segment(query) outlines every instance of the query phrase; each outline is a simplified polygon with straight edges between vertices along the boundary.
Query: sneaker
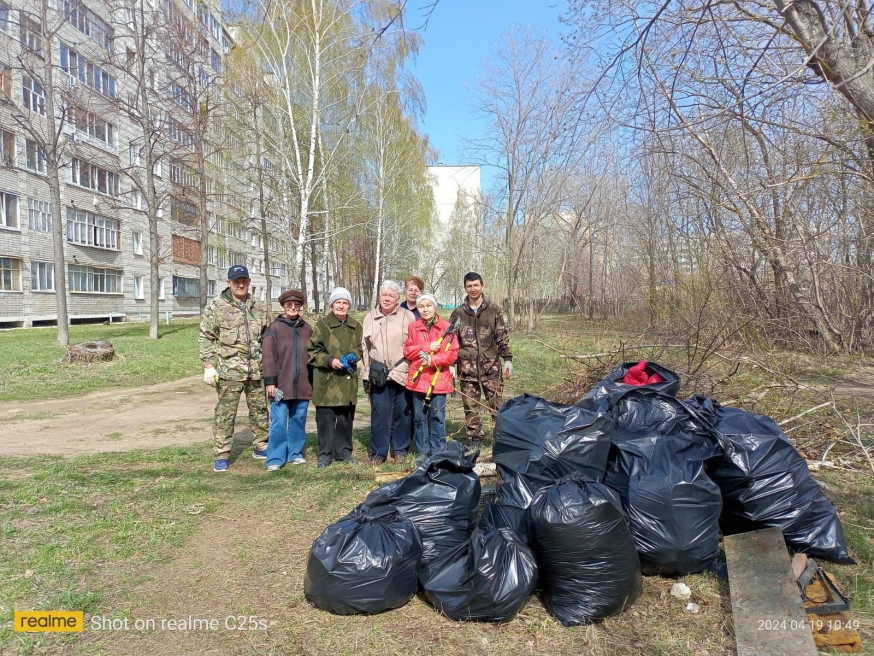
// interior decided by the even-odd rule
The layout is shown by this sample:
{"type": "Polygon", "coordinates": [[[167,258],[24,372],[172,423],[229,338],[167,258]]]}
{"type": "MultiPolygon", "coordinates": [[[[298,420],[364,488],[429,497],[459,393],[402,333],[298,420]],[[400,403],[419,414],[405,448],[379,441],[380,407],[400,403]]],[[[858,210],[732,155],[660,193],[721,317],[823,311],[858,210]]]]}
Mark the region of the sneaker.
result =
{"type": "Polygon", "coordinates": [[[317,465],[318,468],[325,468],[333,464],[329,461],[319,461],[317,465]]]}
{"type": "Polygon", "coordinates": [[[280,470],[281,466],[277,465],[273,464],[275,465],[268,465],[267,467],[267,471],[276,471],[280,470]]]}
{"type": "Polygon", "coordinates": [[[224,472],[228,470],[228,459],[216,459],[214,462],[213,472],[224,472]]]}
{"type": "Polygon", "coordinates": [[[301,457],[296,457],[298,458],[294,458],[291,462],[291,464],[297,465],[306,464],[306,462],[305,458],[301,457]]]}
{"type": "Polygon", "coordinates": [[[253,450],[253,458],[258,459],[266,459],[267,457],[267,453],[266,449],[262,450],[253,450]]]}

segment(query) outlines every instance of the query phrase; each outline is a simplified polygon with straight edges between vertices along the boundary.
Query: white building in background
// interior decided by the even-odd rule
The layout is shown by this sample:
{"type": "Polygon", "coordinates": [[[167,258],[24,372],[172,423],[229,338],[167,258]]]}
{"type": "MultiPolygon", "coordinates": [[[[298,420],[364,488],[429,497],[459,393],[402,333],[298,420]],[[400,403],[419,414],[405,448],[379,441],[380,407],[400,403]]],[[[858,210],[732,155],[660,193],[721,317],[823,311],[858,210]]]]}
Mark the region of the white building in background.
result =
{"type": "MultiPolygon", "coordinates": [[[[438,224],[435,228],[435,251],[443,252],[453,231],[461,229],[466,233],[464,242],[471,243],[475,240],[478,233],[478,206],[481,196],[481,171],[479,165],[447,166],[440,164],[427,167],[434,196],[435,210],[438,224]],[[462,219],[453,225],[453,213],[457,213],[455,219],[462,219]]],[[[476,269],[478,258],[472,253],[451,253],[456,257],[462,257],[466,262],[447,262],[445,258],[436,264],[433,280],[425,280],[429,292],[434,293],[441,304],[455,305],[459,300],[459,294],[463,288],[461,279],[454,279],[461,267],[470,270],[476,269]]]]}

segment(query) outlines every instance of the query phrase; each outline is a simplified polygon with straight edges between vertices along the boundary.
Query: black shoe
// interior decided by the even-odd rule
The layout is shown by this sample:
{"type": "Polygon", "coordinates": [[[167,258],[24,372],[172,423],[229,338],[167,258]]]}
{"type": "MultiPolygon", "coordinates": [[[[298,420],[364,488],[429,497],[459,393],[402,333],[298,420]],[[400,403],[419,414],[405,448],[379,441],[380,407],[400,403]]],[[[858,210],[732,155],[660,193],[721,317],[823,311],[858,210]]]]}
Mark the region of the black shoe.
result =
{"type": "Polygon", "coordinates": [[[329,466],[332,464],[331,461],[319,461],[317,465],[317,468],[324,468],[329,466]]]}
{"type": "Polygon", "coordinates": [[[340,464],[353,465],[358,465],[357,461],[353,458],[347,458],[349,459],[342,460],[338,460],[336,461],[340,464]]]}

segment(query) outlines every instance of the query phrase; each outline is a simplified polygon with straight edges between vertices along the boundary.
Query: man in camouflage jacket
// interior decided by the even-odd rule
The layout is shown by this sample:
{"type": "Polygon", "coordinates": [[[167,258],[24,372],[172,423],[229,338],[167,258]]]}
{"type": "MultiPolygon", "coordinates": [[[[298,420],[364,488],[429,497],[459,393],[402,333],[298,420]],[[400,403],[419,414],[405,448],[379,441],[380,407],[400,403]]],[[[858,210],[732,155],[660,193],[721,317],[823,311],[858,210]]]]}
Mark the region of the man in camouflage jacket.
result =
{"type": "Polygon", "coordinates": [[[214,471],[226,471],[232,443],[237,409],[241,394],[245,391],[251,429],[253,433],[253,457],[265,459],[268,440],[269,416],[266,394],[262,384],[262,334],[271,321],[267,305],[249,295],[250,278],[246,266],[236,265],[228,270],[228,287],[204,308],[199,332],[200,358],[204,365],[204,382],[217,387],[218,400],[214,413],[214,471]]]}
{"type": "Polygon", "coordinates": [[[462,305],[454,310],[450,322],[459,321],[458,336],[459,349],[457,364],[459,384],[464,406],[466,431],[468,439],[475,442],[482,440],[484,436],[478,401],[482,395],[487,405],[492,408],[492,418],[502,403],[503,381],[512,375],[512,354],[508,332],[505,326],[501,307],[483,295],[483,280],[478,273],[472,272],[465,275],[464,284],[467,295],[462,305]]]}

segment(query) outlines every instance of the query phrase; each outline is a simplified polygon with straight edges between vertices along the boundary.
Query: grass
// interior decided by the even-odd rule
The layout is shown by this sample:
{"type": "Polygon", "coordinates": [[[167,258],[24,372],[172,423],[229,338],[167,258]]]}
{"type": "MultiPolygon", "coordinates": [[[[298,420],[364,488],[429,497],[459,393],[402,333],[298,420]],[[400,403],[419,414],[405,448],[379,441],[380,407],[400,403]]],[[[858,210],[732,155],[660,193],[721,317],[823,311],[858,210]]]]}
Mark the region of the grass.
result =
{"type": "MultiPolygon", "coordinates": [[[[368,466],[314,468],[316,437],[310,434],[307,447],[308,464],[267,475],[262,461],[251,459],[248,444],[235,444],[229,473],[217,476],[210,471],[211,445],[64,458],[40,457],[0,459],[0,540],[5,550],[0,562],[0,654],[157,654],[201,653],[250,654],[476,654],[690,655],[734,653],[727,584],[707,574],[684,577],[702,611],[692,616],[667,593],[674,580],[646,577],[643,597],[627,612],[593,627],[563,628],[554,621],[535,597],[511,624],[493,625],[448,622],[418,598],[400,610],[371,617],[334,617],[311,608],[303,597],[302,582],[309,546],[326,525],[355,507],[376,484],[368,466]],[[81,634],[17,634],[10,629],[13,609],[63,609],[83,611],[112,618],[219,618],[220,631],[86,631],[81,634]],[[222,625],[227,616],[251,616],[267,621],[267,630],[229,631],[222,625]]],[[[857,567],[829,566],[850,598],[866,639],[874,642],[874,481],[869,473],[825,471],[818,475],[839,511],[857,567]]],[[[535,335],[514,334],[515,370],[507,394],[547,391],[581,371],[561,354],[610,350],[616,335],[601,329],[580,330],[572,319],[549,317],[535,335]]],[[[76,340],[109,336],[126,358],[120,362],[74,369],[85,391],[132,381],[139,358],[147,359],[143,326],[74,326],[76,340]]],[[[136,383],[157,382],[193,372],[171,375],[165,370],[189,360],[197,371],[196,324],[178,324],[178,330],[151,344],[151,357],[165,364],[150,369],[153,377],[136,383]]],[[[813,404],[805,392],[790,396],[776,392],[748,405],[783,418],[813,404]]],[[[25,331],[16,331],[0,373],[22,363],[38,348],[25,331]]],[[[802,442],[839,436],[837,422],[818,415],[813,425],[797,432],[802,442]]],[[[767,377],[745,371],[725,393],[755,388],[767,377]]],[[[363,453],[369,442],[369,432],[356,430],[356,453],[363,453]]],[[[1,394],[24,395],[22,387],[0,387],[1,394]]],[[[831,453],[849,459],[851,448],[839,445],[831,453]]],[[[167,430],[187,433],[193,425],[168,425],[167,430]]],[[[37,389],[52,389],[52,375],[47,375],[37,389]]],[[[460,428],[459,420],[451,420],[449,433],[460,428]]],[[[56,372],[68,370],[46,359],[56,372]]]]}
{"type": "Polygon", "coordinates": [[[148,323],[125,323],[109,325],[75,325],[70,327],[70,343],[104,338],[114,345],[117,356],[112,362],[88,364],[59,362],[65,353],[64,348],[56,345],[56,328],[38,328],[0,332],[0,351],[5,355],[0,361],[0,401],[32,400],[37,389],[41,399],[59,398],[78,395],[109,387],[130,387],[170,381],[196,374],[202,370],[197,351],[197,321],[176,319],[170,326],[162,325],[160,340],[148,340],[148,323]]]}

